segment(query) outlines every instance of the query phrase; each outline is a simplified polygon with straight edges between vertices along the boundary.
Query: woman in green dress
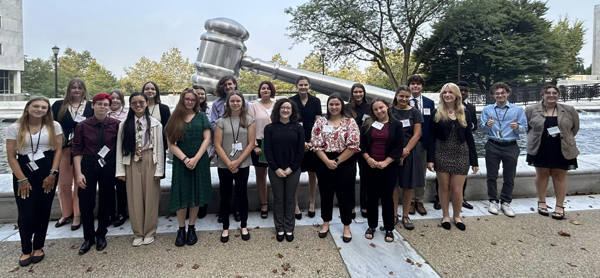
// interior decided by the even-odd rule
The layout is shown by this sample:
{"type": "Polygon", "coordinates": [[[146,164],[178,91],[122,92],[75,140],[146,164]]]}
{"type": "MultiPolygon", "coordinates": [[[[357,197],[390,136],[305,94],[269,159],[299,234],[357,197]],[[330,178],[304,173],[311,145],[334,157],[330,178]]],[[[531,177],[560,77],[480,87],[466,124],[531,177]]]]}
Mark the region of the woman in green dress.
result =
{"type": "Polygon", "coordinates": [[[170,210],[177,212],[179,227],[175,245],[180,247],[186,244],[193,245],[198,241],[195,231],[195,223],[198,213],[199,207],[212,202],[212,194],[210,170],[210,161],[206,151],[210,143],[210,124],[205,113],[199,111],[199,98],[193,89],[187,88],[182,92],[179,102],[168,122],[165,130],[167,135],[168,146],[174,157],[173,161],[171,191],[170,210]],[[186,213],[189,208],[189,218],[187,236],[185,226],[186,213]]]}

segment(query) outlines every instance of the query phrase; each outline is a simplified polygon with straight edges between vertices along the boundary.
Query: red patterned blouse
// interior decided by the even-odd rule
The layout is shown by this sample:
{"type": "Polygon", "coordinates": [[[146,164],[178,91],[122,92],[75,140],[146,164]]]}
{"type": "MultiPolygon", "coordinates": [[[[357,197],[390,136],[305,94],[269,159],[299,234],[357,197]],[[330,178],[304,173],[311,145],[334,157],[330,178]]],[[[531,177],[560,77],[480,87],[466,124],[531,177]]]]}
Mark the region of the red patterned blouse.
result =
{"type": "Polygon", "coordinates": [[[349,148],[359,151],[360,139],[360,130],[354,119],[345,117],[342,118],[341,125],[337,127],[329,126],[326,117],[318,117],[312,130],[311,142],[313,151],[335,152],[340,153],[349,148]]]}

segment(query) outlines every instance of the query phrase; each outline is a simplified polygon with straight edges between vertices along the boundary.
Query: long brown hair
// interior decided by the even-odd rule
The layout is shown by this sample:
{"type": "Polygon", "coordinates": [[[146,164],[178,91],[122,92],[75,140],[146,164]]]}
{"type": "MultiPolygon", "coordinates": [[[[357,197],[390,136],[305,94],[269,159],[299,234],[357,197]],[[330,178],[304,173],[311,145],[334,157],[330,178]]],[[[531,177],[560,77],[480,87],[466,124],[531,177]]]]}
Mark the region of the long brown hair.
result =
{"type": "Polygon", "coordinates": [[[354,83],[356,84],[353,84],[350,90],[350,94],[348,102],[349,111],[352,117],[352,118],[356,118],[356,115],[357,117],[355,106],[356,108],[356,101],[353,96],[353,92],[355,88],[361,88],[363,91],[363,97],[362,102],[366,104],[366,90],[363,84],[359,83],[354,83]]]}
{"type": "Polygon", "coordinates": [[[450,121],[449,112],[445,104],[443,97],[444,92],[446,88],[449,88],[452,93],[456,98],[455,103],[455,110],[456,116],[459,122],[462,127],[466,127],[467,124],[463,105],[462,104],[462,95],[457,85],[453,83],[446,83],[441,89],[439,95],[439,101],[436,115],[434,117],[434,122],[446,121],[450,121]]]}
{"type": "Polygon", "coordinates": [[[388,122],[395,122],[397,121],[395,117],[393,115],[389,103],[384,100],[380,98],[376,98],[375,97],[369,106],[369,115],[370,117],[363,122],[363,127],[367,128],[365,132],[365,134],[368,132],[374,122],[379,120],[375,114],[373,110],[373,106],[378,102],[382,102],[387,108],[388,122]]]}
{"type": "Polygon", "coordinates": [[[64,116],[69,106],[72,105],[72,100],[71,89],[72,85],[76,83],[80,85],[82,87],[83,93],[82,100],[88,100],[88,95],[85,83],[82,79],[78,78],[74,78],[69,81],[64,99],[61,107],[58,113],[57,118],[58,121],[61,121],[63,116],[64,116]]]}
{"type": "Polygon", "coordinates": [[[45,97],[40,96],[31,98],[26,104],[22,116],[15,122],[19,124],[17,138],[17,149],[21,149],[27,147],[28,139],[29,129],[28,129],[29,117],[28,109],[31,103],[38,101],[45,101],[48,106],[47,114],[42,117],[42,125],[46,128],[48,133],[48,137],[52,150],[56,150],[55,149],[60,146],[57,146],[56,133],[54,127],[54,121],[52,112],[49,100],[45,97]]]}
{"type": "Polygon", "coordinates": [[[245,101],[243,94],[238,90],[234,90],[227,95],[225,106],[225,110],[223,115],[222,118],[226,118],[231,116],[231,109],[229,106],[229,101],[231,97],[231,96],[236,95],[240,96],[242,101],[242,103],[239,116],[240,122],[240,126],[246,128],[247,126],[246,118],[247,112],[245,101]]]}
{"type": "Polygon", "coordinates": [[[185,125],[185,118],[187,115],[185,104],[185,95],[192,94],[196,100],[193,110],[197,114],[199,110],[199,98],[193,89],[187,88],[180,94],[180,98],[173,113],[170,117],[166,125],[165,130],[169,142],[173,144],[176,142],[183,140],[184,129],[185,125]]]}

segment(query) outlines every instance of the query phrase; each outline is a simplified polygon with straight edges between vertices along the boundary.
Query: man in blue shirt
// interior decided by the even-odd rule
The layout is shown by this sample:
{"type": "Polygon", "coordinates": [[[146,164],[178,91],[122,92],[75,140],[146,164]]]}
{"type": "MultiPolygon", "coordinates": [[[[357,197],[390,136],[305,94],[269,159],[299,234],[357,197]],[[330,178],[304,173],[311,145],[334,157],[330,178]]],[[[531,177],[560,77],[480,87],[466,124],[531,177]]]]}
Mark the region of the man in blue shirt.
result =
{"type": "Polygon", "coordinates": [[[520,151],[517,141],[520,135],[526,133],[527,123],[526,117],[522,107],[509,103],[507,99],[510,94],[511,90],[509,86],[501,82],[497,82],[491,86],[491,93],[496,100],[496,103],[485,107],[482,112],[480,127],[486,134],[488,141],[485,146],[486,155],[487,181],[488,195],[490,203],[488,210],[491,214],[498,214],[500,209],[506,216],[513,217],[516,215],[510,206],[511,202],[517,163],[520,151]],[[498,201],[497,180],[500,161],[503,165],[503,184],[499,206],[498,201]]]}

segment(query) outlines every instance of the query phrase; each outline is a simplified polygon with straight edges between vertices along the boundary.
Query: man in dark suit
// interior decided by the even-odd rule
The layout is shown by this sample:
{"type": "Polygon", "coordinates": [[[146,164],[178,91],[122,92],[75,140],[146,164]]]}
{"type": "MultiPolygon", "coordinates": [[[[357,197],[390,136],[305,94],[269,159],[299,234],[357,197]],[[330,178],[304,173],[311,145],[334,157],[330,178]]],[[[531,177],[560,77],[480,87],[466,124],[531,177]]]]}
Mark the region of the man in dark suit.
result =
{"type": "MultiPolygon", "coordinates": [[[[434,102],[421,94],[425,82],[424,78],[419,75],[412,75],[408,77],[407,83],[411,91],[410,107],[411,106],[420,111],[423,116],[424,122],[422,125],[422,133],[420,141],[421,143],[421,149],[420,153],[422,162],[423,172],[426,176],[427,154],[427,150],[429,135],[429,125],[431,114],[435,108],[434,102]]],[[[426,180],[425,179],[425,184],[421,186],[417,185],[414,191],[414,198],[409,210],[409,214],[414,215],[415,211],[422,215],[426,215],[427,211],[423,205],[423,201],[425,193],[425,188],[426,180]]]]}
{"type": "MultiPolygon", "coordinates": [[[[474,131],[477,130],[478,126],[476,111],[475,106],[468,101],[469,91],[469,83],[465,81],[460,81],[455,84],[459,87],[461,93],[464,107],[469,113],[472,119],[471,120],[472,125],[470,130],[474,131]]],[[[436,202],[434,204],[434,208],[437,210],[441,209],[441,204],[440,204],[438,195],[436,194],[435,198],[436,198],[436,202]]],[[[473,209],[473,206],[463,199],[462,207],[469,209],[473,209]]],[[[465,178],[465,182],[463,188],[463,198],[465,197],[464,193],[467,185],[467,181],[465,178]]],[[[437,194],[438,188],[438,184],[436,180],[436,192],[437,194]]]]}

